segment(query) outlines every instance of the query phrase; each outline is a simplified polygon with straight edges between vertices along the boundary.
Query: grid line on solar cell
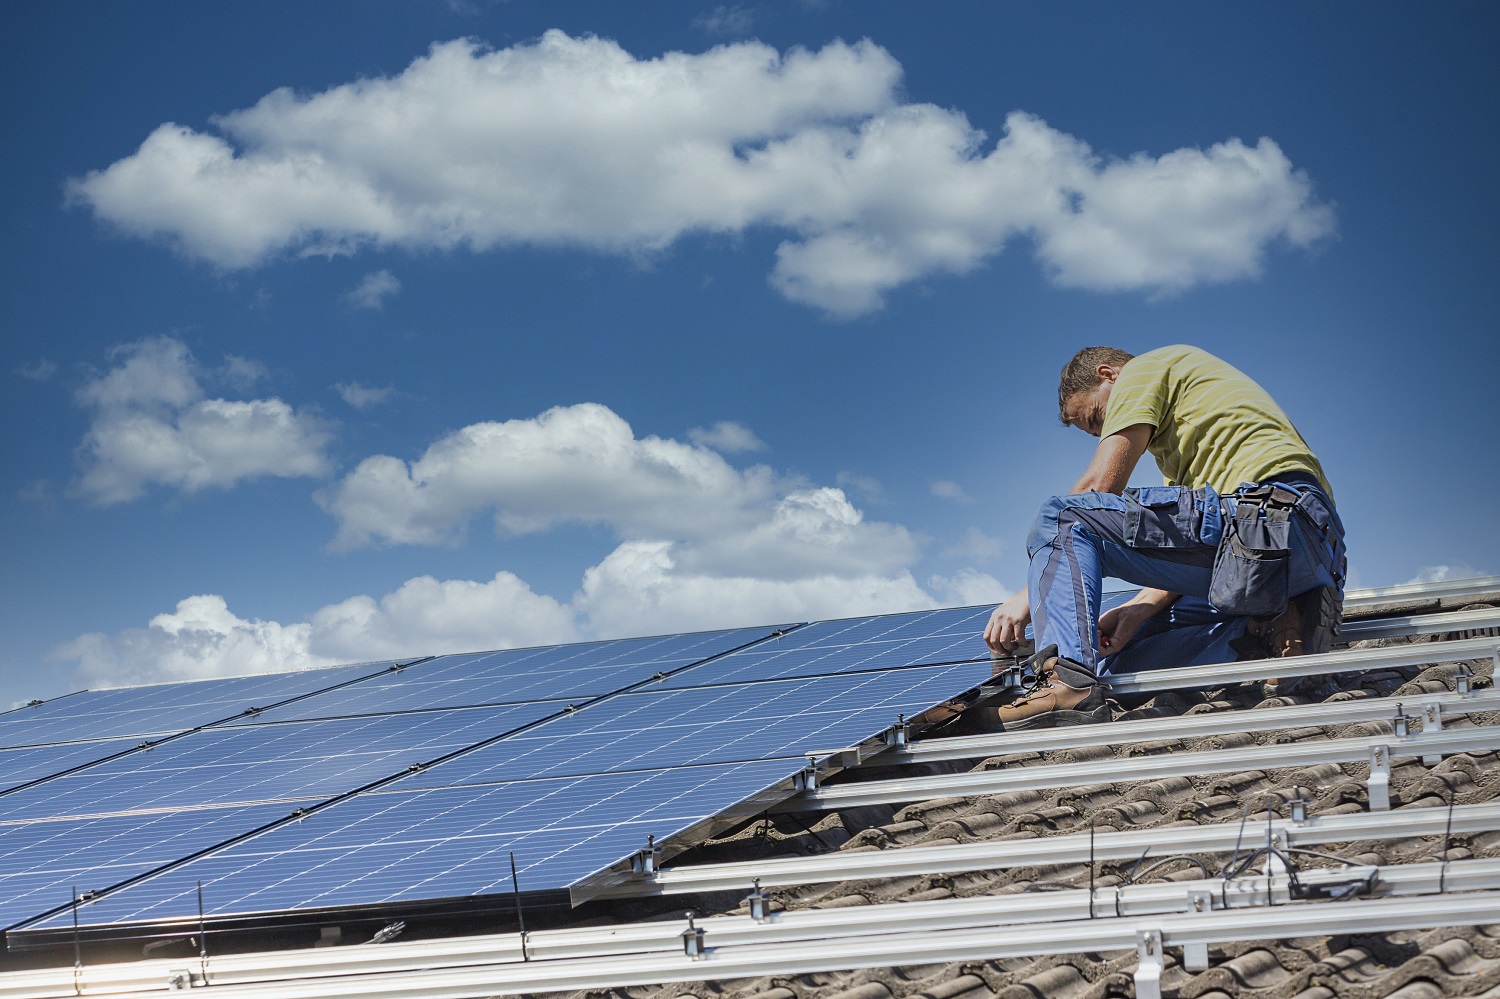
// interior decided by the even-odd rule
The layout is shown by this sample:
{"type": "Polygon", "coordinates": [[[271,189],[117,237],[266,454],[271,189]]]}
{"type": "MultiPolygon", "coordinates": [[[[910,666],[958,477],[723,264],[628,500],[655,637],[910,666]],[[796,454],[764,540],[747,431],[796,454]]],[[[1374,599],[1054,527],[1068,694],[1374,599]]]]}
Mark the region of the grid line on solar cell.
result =
{"type": "Polygon", "coordinates": [[[133,738],[93,742],[70,743],[0,750],[0,796],[31,782],[128,751],[139,744],[133,738]]]}
{"type": "Polygon", "coordinates": [[[603,695],[763,639],[774,629],[770,626],[656,637],[441,656],[388,676],[259,713],[253,721],[266,722],[453,707],[480,706],[569,698],[576,699],[603,695]]]}
{"type": "Polygon", "coordinates": [[[990,655],[980,636],[992,607],[969,607],[815,622],[789,632],[784,635],[693,668],[663,682],[666,689],[797,676],[822,675],[945,663],[987,661],[990,655]]]}
{"type": "Polygon", "coordinates": [[[290,809],[284,802],[214,809],[178,809],[138,815],[112,815],[81,818],[0,824],[0,927],[7,927],[69,902],[74,888],[81,892],[96,891],[141,874],[287,814],[290,809]]]}
{"type": "MultiPolygon", "coordinates": [[[[772,640],[725,648],[724,636],[768,637],[764,628],[690,636],[691,648],[672,643],[683,636],[637,641],[637,652],[655,642],[656,672],[676,674],[642,688],[642,655],[616,656],[630,672],[622,676],[595,663],[590,678],[632,679],[568,717],[555,717],[445,760],[423,772],[392,776],[357,793],[320,803],[303,816],[251,836],[231,837],[201,855],[89,904],[90,923],[191,916],[184,893],[200,879],[217,884],[213,912],[287,910],[469,895],[509,880],[508,855],[514,849],[528,891],[571,886],[627,858],[650,832],[663,840],[785,780],[805,766],[805,753],[849,746],[989,678],[988,652],[976,641],[985,608],[859,618],[807,626],[772,640]],[[502,855],[507,863],[490,882],[479,877],[484,864],[502,855]],[[709,635],[720,645],[705,662],[700,650],[709,635]]],[[[372,685],[299,701],[298,710],[342,710],[374,699],[391,708],[387,695],[422,673],[403,671],[372,685]]],[[[485,654],[440,659],[431,676],[495,672],[505,656],[485,654]]],[[[537,675],[557,673],[558,657],[576,662],[594,645],[532,650],[527,654],[537,675]]],[[[443,715],[408,711],[381,718],[397,725],[443,715]]],[[[236,728],[263,729],[276,718],[259,716],[236,728]]],[[[434,684],[407,690],[430,702],[434,684]]]]}
{"type": "Polygon", "coordinates": [[[563,716],[403,779],[402,786],[447,786],[531,777],[605,773],[694,764],[740,762],[846,748],[953,695],[988,680],[991,670],[987,662],[670,690],[654,689],[621,695],[570,716],[563,716]]]}
{"type": "Polygon", "coordinates": [[[73,696],[47,701],[15,717],[0,717],[0,746],[6,748],[77,742],[82,731],[91,740],[116,737],[147,738],[173,734],[232,718],[248,709],[286,700],[369,675],[376,676],[386,671],[386,664],[377,663],[281,673],[177,682],[147,686],[84,691],[73,696]]]}
{"type": "Polygon", "coordinates": [[[231,726],[201,730],[144,751],[134,753],[0,797],[0,820],[301,797],[331,797],[536,721],[561,709],[556,701],[496,708],[254,726],[231,726]]]}
{"type": "MultiPolygon", "coordinates": [[[[509,855],[514,851],[524,889],[571,884],[603,870],[646,845],[648,833],[660,841],[797,773],[804,761],[791,759],[512,784],[371,793],[276,829],[81,907],[80,920],[89,924],[195,916],[197,881],[203,881],[205,912],[213,916],[464,896],[509,890],[509,855]],[[646,803],[621,821],[610,810],[620,799],[646,803]],[[525,820],[505,825],[515,815],[525,820]]],[[[37,925],[71,923],[70,912],[37,925]]]]}

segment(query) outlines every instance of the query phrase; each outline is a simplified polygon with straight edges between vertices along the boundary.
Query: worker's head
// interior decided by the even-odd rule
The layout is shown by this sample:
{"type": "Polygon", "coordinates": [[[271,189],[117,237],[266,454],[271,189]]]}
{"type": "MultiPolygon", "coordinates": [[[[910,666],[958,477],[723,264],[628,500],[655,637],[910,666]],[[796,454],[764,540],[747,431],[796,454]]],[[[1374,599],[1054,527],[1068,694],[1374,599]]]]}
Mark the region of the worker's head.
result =
{"type": "Polygon", "coordinates": [[[1100,435],[1108,405],[1110,391],[1120,371],[1133,355],[1118,348],[1106,346],[1091,346],[1081,350],[1063,367],[1059,387],[1059,413],[1063,425],[1076,427],[1096,437],[1100,435]]]}

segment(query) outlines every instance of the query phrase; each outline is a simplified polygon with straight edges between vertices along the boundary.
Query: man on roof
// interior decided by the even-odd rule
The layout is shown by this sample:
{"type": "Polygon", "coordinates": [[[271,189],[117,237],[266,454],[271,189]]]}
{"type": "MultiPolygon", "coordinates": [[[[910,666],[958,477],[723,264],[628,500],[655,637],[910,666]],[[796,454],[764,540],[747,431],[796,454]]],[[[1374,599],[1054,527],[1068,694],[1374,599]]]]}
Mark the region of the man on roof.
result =
{"type": "MultiPolygon", "coordinates": [[[[1069,493],[1045,501],[1028,536],[1029,586],[993,611],[983,637],[998,656],[1023,646],[1027,624],[1032,624],[1037,652],[1028,661],[1029,686],[1018,698],[997,708],[977,708],[983,727],[1013,729],[1108,720],[1101,676],[1147,669],[1325,652],[1337,636],[1346,568],[1343,531],[1324,470],[1288,417],[1264,389],[1230,364],[1198,348],[1177,344],[1135,356],[1114,347],[1085,347],[1064,367],[1058,391],[1061,421],[1100,439],[1094,458],[1069,493]],[[1145,587],[1123,604],[1100,613],[1102,579],[1106,575],[1145,587]],[[1138,460],[1149,450],[1168,485],[1126,488],[1138,460]]],[[[1266,694],[1289,694],[1296,681],[1267,680],[1266,694]]]]}

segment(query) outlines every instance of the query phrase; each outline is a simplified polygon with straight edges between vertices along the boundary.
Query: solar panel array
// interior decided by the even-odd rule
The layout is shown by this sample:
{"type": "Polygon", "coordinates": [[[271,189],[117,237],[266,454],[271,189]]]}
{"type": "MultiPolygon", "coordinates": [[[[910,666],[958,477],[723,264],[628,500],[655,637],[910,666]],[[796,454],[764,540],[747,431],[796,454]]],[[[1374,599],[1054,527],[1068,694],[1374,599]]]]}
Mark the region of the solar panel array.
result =
{"type": "Polygon", "coordinates": [[[90,892],[75,914],[85,927],[196,925],[200,882],[205,915],[217,925],[509,894],[513,854],[522,890],[584,894],[653,839],[662,844],[721,815],[757,810],[808,765],[808,757],[855,745],[988,679],[991,666],[978,636],[988,609],[970,608],[819,622],[799,627],[746,629],[431,658],[78,694],[0,715],[0,765],[13,760],[0,783],[0,928],[39,932],[74,924],[73,890],[90,892]]]}

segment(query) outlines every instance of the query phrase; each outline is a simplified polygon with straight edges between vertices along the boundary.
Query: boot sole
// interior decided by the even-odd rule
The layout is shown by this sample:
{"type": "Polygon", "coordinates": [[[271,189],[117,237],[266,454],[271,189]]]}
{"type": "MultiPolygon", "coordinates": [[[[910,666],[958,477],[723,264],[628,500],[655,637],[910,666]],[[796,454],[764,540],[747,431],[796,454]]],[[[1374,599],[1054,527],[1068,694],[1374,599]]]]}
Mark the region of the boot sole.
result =
{"type": "Polygon", "coordinates": [[[1108,705],[1101,705],[1094,709],[1084,711],[1073,709],[1058,709],[1038,714],[1028,718],[1005,723],[1003,731],[1011,731],[1074,726],[1109,721],[1111,717],[1108,705]]]}

